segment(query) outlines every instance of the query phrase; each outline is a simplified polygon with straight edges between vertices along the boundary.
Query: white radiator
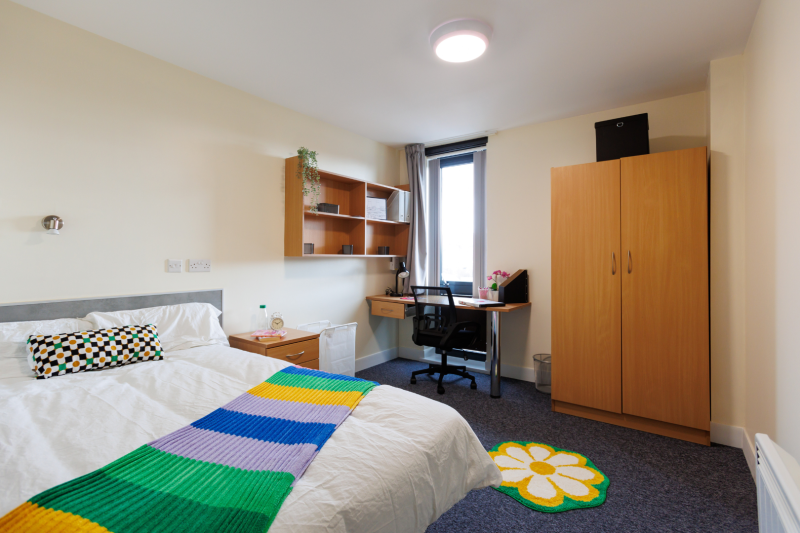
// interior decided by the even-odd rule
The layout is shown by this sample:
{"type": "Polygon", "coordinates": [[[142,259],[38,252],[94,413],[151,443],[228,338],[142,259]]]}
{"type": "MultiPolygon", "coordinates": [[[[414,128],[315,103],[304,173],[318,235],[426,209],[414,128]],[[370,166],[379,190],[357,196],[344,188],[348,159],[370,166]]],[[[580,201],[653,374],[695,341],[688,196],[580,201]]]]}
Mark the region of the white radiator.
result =
{"type": "MultiPolygon", "coordinates": [[[[756,434],[755,438],[756,448],[756,473],[759,527],[760,533],[800,533],[800,490],[791,475],[784,460],[784,453],[766,434],[756,434]]],[[[785,457],[790,460],[790,456],[785,457]]]]}

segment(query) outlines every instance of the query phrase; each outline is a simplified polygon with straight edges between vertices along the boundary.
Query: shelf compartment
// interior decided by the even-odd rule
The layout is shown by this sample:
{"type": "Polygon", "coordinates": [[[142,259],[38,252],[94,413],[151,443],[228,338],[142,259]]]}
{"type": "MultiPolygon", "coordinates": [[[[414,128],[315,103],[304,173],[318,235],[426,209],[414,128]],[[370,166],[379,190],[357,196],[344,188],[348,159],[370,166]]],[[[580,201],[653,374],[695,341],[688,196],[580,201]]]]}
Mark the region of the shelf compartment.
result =
{"type": "Polygon", "coordinates": [[[378,256],[378,246],[390,246],[390,254],[381,257],[403,256],[407,253],[409,225],[402,223],[387,223],[385,221],[366,220],[366,254],[372,256],[378,256]]]}
{"type": "Polygon", "coordinates": [[[388,199],[392,193],[399,190],[393,187],[378,184],[374,183],[366,183],[366,196],[370,197],[388,199]]]}
{"type": "MultiPolygon", "coordinates": [[[[314,243],[315,255],[341,255],[342,245],[353,245],[353,256],[365,254],[365,219],[345,217],[310,216],[305,218],[303,232],[303,243],[314,243]]],[[[349,255],[344,257],[353,257],[349,255]]]]}
{"type": "MultiPolygon", "coordinates": [[[[366,183],[353,180],[347,181],[338,176],[332,176],[326,173],[320,172],[320,188],[319,203],[329,203],[339,205],[339,214],[342,215],[356,217],[364,217],[366,213],[366,183]]],[[[303,197],[304,211],[310,210],[311,195],[303,197]]]]}

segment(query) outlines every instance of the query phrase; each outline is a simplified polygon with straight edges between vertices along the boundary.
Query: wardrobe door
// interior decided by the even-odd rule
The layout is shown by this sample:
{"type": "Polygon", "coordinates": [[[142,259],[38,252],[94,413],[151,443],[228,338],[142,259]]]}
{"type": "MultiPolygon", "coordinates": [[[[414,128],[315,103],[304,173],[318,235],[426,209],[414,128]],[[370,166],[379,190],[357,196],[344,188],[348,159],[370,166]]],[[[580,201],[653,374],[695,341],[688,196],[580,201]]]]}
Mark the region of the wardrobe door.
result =
{"type": "Polygon", "coordinates": [[[622,265],[622,353],[623,413],[704,430],[710,430],[708,243],[707,163],[705,147],[621,159],[621,233],[623,258],[622,265]]]}
{"type": "Polygon", "coordinates": [[[620,255],[620,161],[611,161],[551,169],[551,199],[552,399],[617,413],[621,413],[621,383],[620,282],[622,261],[620,255]]]}

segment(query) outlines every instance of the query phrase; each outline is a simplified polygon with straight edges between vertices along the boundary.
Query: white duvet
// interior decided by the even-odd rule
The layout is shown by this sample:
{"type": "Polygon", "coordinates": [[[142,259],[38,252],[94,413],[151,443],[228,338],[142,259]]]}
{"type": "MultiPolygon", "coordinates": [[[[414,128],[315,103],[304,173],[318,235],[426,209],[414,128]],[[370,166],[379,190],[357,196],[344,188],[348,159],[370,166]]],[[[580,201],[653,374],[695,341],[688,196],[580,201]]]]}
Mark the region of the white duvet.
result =
{"type": "MultiPolygon", "coordinates": [[[[39,492],[96,469],[150,441],[192,423],[288,365],[283,362],[223,346],[209,346],[168,353],[163,361],[146,362],[108,370],[34,380],[23,359],[3,359],[0,365],[0,516],[39,492]]],[[[422,531],[470,490],[500,483],[502,476],[466,422],[453,408],[409,392],[383,385],[373,389],[332,436],[293,489],[278,514],[269,532],[401,532],[422,531]]]]}

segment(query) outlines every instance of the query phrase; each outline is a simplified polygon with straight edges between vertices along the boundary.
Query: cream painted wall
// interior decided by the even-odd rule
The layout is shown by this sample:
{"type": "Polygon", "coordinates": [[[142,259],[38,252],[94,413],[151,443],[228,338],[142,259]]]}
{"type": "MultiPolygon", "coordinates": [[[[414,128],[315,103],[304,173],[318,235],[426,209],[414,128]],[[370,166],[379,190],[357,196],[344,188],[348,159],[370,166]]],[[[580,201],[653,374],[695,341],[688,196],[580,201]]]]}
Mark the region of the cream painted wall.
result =
{"type": "Polygon", "coordinates": [[[373,259],[292,259],[283,257],[284,161],[302,145],[319,151],[320,167],[359,178],[391,184],[399,180],[396,150],[247,94],[12,3],[0,0],[0,192],[0,303],[219,288],[225,289],[225,330],[231,334],[252,328],[259,303],[283,312],[289,325],[326,318],[339,323],[358,321],[357,356],[396,349],[397,323],[371,317],[363,296],[381,291],[393,279],[384,261],[373,259]],[[209,274],[166,274],[165,259],[211,258],[213,266],[209,274]],[[39,220],[50,213],[64,217],[66,227],[58,237],[45,236],[39,220]]]}
{"type": "MultiPolygon", "coordinates": [[[[532,354],[550,351],[550,168],[596,161],[594,122],[645,112],[649,113],[651,152],[659,152],[707,145],[706,106],[705,91],[686,95],[552,122],[530,125],[503,131],[489,137],[487,156],[488,271],[500,268],[509,271],[521,268],[527,268],[531,278],[530,295],[533,308],[503,316],[502,361],[509,375],[523,376],[527,373],[523,369],[532,368],[532,354]]],[[[400,348],[415,348],[410,338],[412,325],[409,319],[400,326],[400,348]]]]}
{"type": "MultiPolygon", "coordinates": [[[[532,309],[503,316],[503,365],[532,368],[532,354],[551,351],[550,279],[550,168],[596,161],[594,122],[645,112],[649,114],[651,153],[702,146],[707,144],[706,109],[705,91],[676,97],[547,123],[531,125],[503,131],[489,138],[487,157],[488,203],[488,267],[490,271],[499,268],[509,271],[526,267],[531,277],[530,293],[532,309]]],[[[713,420],[719,413],[723,420],[735,420],[726,404],[728,394],[718,397],[716,387],[712,390],[713,420]]]]}
{"type": "Polygon", "coordinates": [[[712,61],[710,65],[708,98],[710,115],[710,279],[711,313],[711,367],[712,413],[715,422],[732,426],[745,427],[745,310],[745,207],[744,66],[742,55],[730,58],[712,61]]]}
{"type": "Polygon", "coordinates": [[[800,33],[800,4],[794,0],[762,0],[744,53],[746,88],[745,124],[746,140],[746,374],[746,429],[751,442],[756,432],[766,433],[795,458],[800,457],[800,332],[800,232],[800,210],[797,203],[800,198],[800,100],[800,33]]]}

